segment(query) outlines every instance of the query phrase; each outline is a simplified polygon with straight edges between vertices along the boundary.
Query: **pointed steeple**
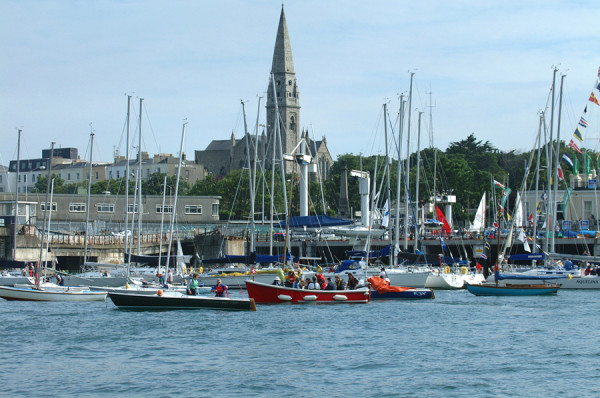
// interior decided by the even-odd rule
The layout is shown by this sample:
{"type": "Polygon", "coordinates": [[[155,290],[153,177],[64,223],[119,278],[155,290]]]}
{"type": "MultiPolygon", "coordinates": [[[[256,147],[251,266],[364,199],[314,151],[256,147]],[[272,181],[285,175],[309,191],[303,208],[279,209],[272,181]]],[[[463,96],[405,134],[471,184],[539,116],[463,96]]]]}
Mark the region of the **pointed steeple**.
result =
{"type": "MultiPolygon", "coordinates": [[[[291,47],[284,10],[282,5],[275,45],[271,72],[275,83],[269,78],[269,86],[267,92],[267,134],[269,146],[273,145],[276,141],[274,136],[276,123],[280,123],[282,149],[284,154],[296,147],[300,137],[300,115],[299,92],[295,74],[291,47]],[[280,116],[277,121],[275,115],[275,93],[280,116]]],[[[266,153],[272,153],[268,147],[266,153]]]]}
{"type": "Polygon", "coordinates": [[[274,50],[272,66],[272,73],[276,74],[279,73],[294,73],[294,67],[291,47],[283,5],[282,6],[274,50]]]}

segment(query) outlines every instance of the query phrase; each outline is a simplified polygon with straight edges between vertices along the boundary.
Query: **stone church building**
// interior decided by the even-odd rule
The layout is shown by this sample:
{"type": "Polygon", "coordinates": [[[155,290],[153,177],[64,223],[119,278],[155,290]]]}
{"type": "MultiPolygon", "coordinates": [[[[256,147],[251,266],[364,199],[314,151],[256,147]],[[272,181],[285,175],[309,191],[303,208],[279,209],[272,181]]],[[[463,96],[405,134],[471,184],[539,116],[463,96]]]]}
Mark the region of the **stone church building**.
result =
{"type": "MultiPolygon", "coordinates": [[[[290,154],[304,137],[309,154],[313,157],[311,163],[316,164],[316,169],[322,179],[328,179],[333,160],[328,149],[325,137],[319,141],[309,139],[308,131],[300,129],[300,112],[299,91],[295,73],[291,47],[284,11],[282,7],[276,39],[273,57],[271,75],[269,80],[266,109],[267,113],[266,133],[264,129],[259,136],[248,134],[237,140],[233,132],[228,140],[214,140],[202,151],[195,151],[195,163],[204,165],[208,172],[220,179],[230,172],[245,167],[249,149],[252,157],[256,146],[258,161],[269,169],[273,158],[273,145],[275,145],[275,159],[277,163],[282,161],[281,154],[290,154]],[[281,137],[281,152],[279,148],[278,137],[281,137]]],[[[285,169],[287,173],[293,172],[293,163],[285,160],[285,169]]]]}

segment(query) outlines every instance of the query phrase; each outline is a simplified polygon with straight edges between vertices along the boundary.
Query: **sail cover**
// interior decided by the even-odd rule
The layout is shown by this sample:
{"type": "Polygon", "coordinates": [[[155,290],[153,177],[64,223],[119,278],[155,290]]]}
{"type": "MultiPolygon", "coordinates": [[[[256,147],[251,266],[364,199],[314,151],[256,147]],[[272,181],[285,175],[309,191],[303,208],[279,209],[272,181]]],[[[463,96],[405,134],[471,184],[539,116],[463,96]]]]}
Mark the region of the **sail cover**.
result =
{"type": "MultiPolygon", "coordinates": [[[[354,221],[345,219],[330,217],[326,215],[318,215],[314,216],[297,216],[289,218],[289,228],[322,228],[339,226],[352,225],[354,221]]],[[[279,223],[280,228],[286,228],[286,220],[279,223]]]]}

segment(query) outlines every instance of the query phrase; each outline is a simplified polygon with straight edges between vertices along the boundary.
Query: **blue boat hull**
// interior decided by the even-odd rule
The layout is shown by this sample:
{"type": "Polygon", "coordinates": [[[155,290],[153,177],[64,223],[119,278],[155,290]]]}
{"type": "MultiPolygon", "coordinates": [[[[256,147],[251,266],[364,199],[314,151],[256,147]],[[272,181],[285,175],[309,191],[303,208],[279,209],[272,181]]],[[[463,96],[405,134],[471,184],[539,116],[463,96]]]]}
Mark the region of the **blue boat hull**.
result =
{"type": "Polygon", "coordinates": [[[526,296],[541,295],[556,294],[560,286],[530,285],[510,285],[506,286],[486,285],[467,285],[468,292],[478,296],[526,296]]]}
{"type": "Polygon", "coordinates": [[[375,289],[371,291],[371,300],[378,300],[401,299],[407,300],[422,299],[434,299],[435,297],[433,290],[429,289],[413,289],[400,292],[386,292],[382,294],[378,293],[375,289]]]}

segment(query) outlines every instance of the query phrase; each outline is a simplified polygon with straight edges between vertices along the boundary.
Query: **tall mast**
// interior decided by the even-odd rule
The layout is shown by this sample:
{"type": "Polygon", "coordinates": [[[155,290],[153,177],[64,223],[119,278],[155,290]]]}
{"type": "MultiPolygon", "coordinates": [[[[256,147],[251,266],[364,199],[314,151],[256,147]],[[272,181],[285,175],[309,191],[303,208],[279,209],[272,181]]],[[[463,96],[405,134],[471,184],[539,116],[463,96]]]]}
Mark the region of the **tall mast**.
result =
{"type": "Polygon", "coordinates": [[[140,98],[139,113],[139,129],[138,168],[138,204],[137,208],[138,214],[138,229],[137,233],[138,237],[137,244],[137,254],[140,255],[141,253],[141,240],[142,218],[142,158],[142,120],[143,98],[140,98]]]}
{"type": "Polygon", "coordinates": [[[128,213],[129,197],[129,193],[130,161],[129,157],[130,153],[129,151],[130,139],[130,115],[131,99],[131,95],[127,95],[127,119],[126,124],[127,128],[126,135],[126,155],[125,190],[125,220],[124,243],[124,253],[128,253],[128,245],[129,237],[128,233],[129,221],[128,213]]]}
{"type": "MultiPolygon", "coordinates": [[[[432,93],[430,89],[429,96],[429,126],[430,146],[432,150],[433,148],[434,154],[434,164],[433,187],[433,213],[436,214],[437,198],[437,190],[436,192],[437,187],[436,182],[437,184],[437,150],[435,149],[434,142],[433,128],[432,119],[432,110],[433,106],[432,99],[432,93]]],[[[485,222],[485,215],[484,220],[485,222]]]]}
{"type": "Polygon", "coordinates": [[[16,169],[15,190],[14,219],[13,242],[13,260],[16,261],[17,247],[18,219],[18,214],[19,216],[18,207],[19,190],[20,174],[20,146],[21,134],[22,130],[18,128],[18,135],[17,158],[16,169]]]}
{"type": "MultiPolygon", "coordinates": [[[[559,108],[558,113],[556,142],[555,159],[554,173],[553,190],[553,197],[552,201],[553,205],[552,219],[556,226],[558,225],[556,217],[557,213],[557,204],[558,176],[559,157],[560,145],[560,127],[562,106],[562,102],[564,79],[566,75],[562,73],[561,77],[559,99],[559,108]]],[[[553,253],[555,250],[555,236],[553,232],[551,235],[551,249],[553,253]]]]}
{"type": "MultiPolygon", "coordinates": [[[[164,177],[163,190],[162,204],[161,213],[161,221],[160,225],[159,242],[159,246],[158,267],[158,271],[160,271],[162,254],[162,244],[163,238],[162,240],[163,233],[165,206],[165,202],[167,183],[167,178],[166,173],[164,177]]],[[[166,277],[166,272],[165,275],[166,277]]]]}
{"type": "Polygon", "coordinates": [[[553,164],[552,155],[553,157],[553,127],[554,113],[555,91],[556,74],[558,69],[554,66],[553,71],[553,79],[552,86],[551,107],[550,131],[546,149],[547,155],[547,185],[546,189],[547,193],[546,206],[546,237],[544,245],[546,253],[549,249],[550,234],[554,234],[554,224],[553,215],[551,211],[551,201],[552,197],[551,184],[551,179],[553,164]]]}
{"type": "MultiPolygon", "coordinates": [[[[387,201],[388,221],[388,225],[385,227],[388,231],[388,237],[390,248],[392,247],[393,239],[391,231],[391,223],[389,222],[390,216],[389,218],[391,204],[390,171],[390,161],[388,144],[387,113],[387,103],[384,103],[383,107],[384,117],[385,148],[385,161],[386,183],[386,197],[387,201]]],[[[390,250],[389,260],[389,264],[393,266],[393,252],[394,251],[390,250]]],[[[385,213],[383,216],[385,217],[385,213]]]]}
{"type": "Polygon", "coordinates": [[[40,247],[39,264],[42,264],[42,260],[44,241],[45,232],[50,228],[48,223],[48,229],[46,229],[46,222],[48,210],[48,207],[52,208],[51,199],[48,203],[48,196],[50,191],[51,183],[51,169],[53,157],[53,151],[55,143],[56,142],[52,142],[50,152],[50,159],[47,168],[47,182],[46,191],[45,204],[43,216],[43,225],[42,230],[40,247]]]}
{"type": "Polygon", "coordinates": [[[536,171],[535,194],[535,198],[534,202],[535,208],[534,213],[535,211],[533,230],[533,253],[537,253],[537,227],[538,221],[537,206],[537,202],[539,199],[539,194],[538,190],[539,186],[539,171],[540,167],[541,147],[541,134],[543,123],[544,114],[540,112],[540,118],[538,132],[538,137],[537,160],[536,171]]]}
{"type": "Polygon", "coordinates": [[[183,123],[181,139],[179,157],[177,173],[175,191],[173,205],[173,210],[171,213],[170,231],[169,235],[168,248],[165,275],[168,275],[169,263],[171,256],[171,251],[176,211],[178,192],[179,183],[181,170],[183,146],[187,122],[183,123]]]}
{"type": "Polygon", "coordinates": [[[408,248],[408,243],[409,225],[408,220],[410,196],[410,189],[409,191],[410,184],[410,137],[411,133],[410,129],[411,125],[412,92],[414,75],[414,72],[410,72],[411,75],[410,80],[410,84],[408,106],[407,138],[406,159],[405,176],[406,174],[406,187],[405,198],[406,202],[405,211],[405,220],[404,227],[405,232],[404,247],[406,251],[408,248]]]}
{"type": "MultiPolygon", "coordinates": [[[[88,184],[86,204],[86,220],[85,229],[84,252],[84,259],[83,264],[84,266],[87,260],[87,256],[89,233],[89,219],[90,201],[91,191],[92,169],[92,162],[93,146],[94,134],[92,129],[90,136],[90,146],[89,169],[88,184]]],[[[90,128],[92,128],[90,122],[90,128]]]]}
{"type": "Polygon", "coordinates": [[[255,222],[254,218],[255,208],[254,210],[255,203],[255,199],[253,179],[253,174],[251,158],[250,143],[250,135],[248,131],[247,126],[245,107],[245,103],[241,100],[243,114],[244,130],[246,145],[246,161],[248,165],[250,198],[250,252],[249,254],[255,251],[255,222]]]}
{"type": "Polygon", "coordinates": [[[405,102],[403,93],[401,94],[400,99],[399,131],[398,136],[398,148],[397,157],[398,161],[397,168],[398,168],[397,175],[396,202],[395,210],[396,216],[395,222],[394,237],[394,264],[396,261],[396,255],[399,250],[399,227],[400,213],[401,183],[401,177],[402,163],[401,159],[402,143],[402,139],[404,116],[404,106],[405,102]]]}
{"type": "MultiPolygon", "coordinates": [[[[270,224],[269,255],[273,256],[273,235],[274,231],[273,227],[274,223],[274,197],[275,175],[275,169],[276,153],[275,149],[276,145],[277,135],[278,134],[274,133],[271,136],[272,153],[271,168],[271,190],[270,194],[271,198],[270,203],[270,224]]],[[[272,126],[272,131],[276,131],[277,127],[278,119],[278,112],[276,107],[275,112],[275,116],[274,120],[275,126],[272,126]]],[[[276,100],[276,95],[275,84],[273,84],[273,96],[276,100]]],[[[274,82],[273,78],[273,74],[271,74],[271,81],[274,82]]]]}
{"type": "Polygon", "coordinates": [[[415,201],[416,203],[415,228],[414,251],[416,252],[420,238],[420,232],[419,213],[420,209],[419,196],[420,170],[420,149],[421,127],[421,119],[423,112],[419,111],[418,114],[418,128],[417,149],[416,180],[415,201]]]}

